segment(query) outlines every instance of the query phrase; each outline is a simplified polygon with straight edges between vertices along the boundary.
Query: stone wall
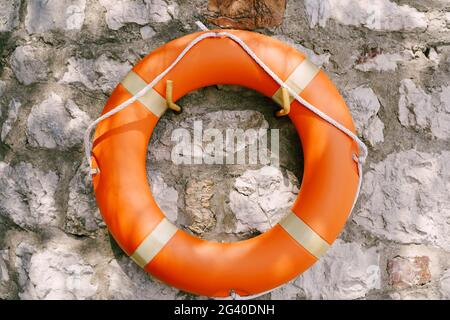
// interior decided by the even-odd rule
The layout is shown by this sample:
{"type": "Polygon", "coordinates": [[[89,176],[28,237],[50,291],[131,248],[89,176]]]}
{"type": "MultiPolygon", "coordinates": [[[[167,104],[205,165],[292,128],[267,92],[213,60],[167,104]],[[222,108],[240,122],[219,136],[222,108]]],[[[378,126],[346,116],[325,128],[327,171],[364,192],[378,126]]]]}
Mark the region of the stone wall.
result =
{"type": "MultiPolygon", "coordinates": [[[[360,199],[342,234],[322,260],[289,284],[262,297],[272,299],[450,299],[450,1],[446,0],[288,0],[228,1],[204,0],[0,0],[0,299],[23,299],[188,299],[197,298],[167,286],[148,276],[126,257],[110,237],[97,209],[82,152],[82,135],[87,125],[99,115],[108,96],[124,74],[147,53],[168,41],[197,30],[194,22],[199,19],[213,29],[213,24],[253,29],[288,43],[306,54],[329,74],[348,102],[360,134],[369,147],[370,155],[364,169],[364,182],[360,199]]],[[[180,227],[202,238],[231,241],[250,237],[266,230],[284,215],[298,193],[302,169],[300,141],[288,119],[274,119],[274,102],[253,92],[232,86],[214,86],[194,92],[178,101],[184,110],[179,116],[168,112],[163,116],[152,139],[148,163],[149,179],[156,199],[167,216],[180,227]],[[218,128],[280,128],[280,167],[241,165],[179,166],[170,161],[172,129],[179,127],[191,129],[194,120],[203,120],[203,126],[218,128]]]]}

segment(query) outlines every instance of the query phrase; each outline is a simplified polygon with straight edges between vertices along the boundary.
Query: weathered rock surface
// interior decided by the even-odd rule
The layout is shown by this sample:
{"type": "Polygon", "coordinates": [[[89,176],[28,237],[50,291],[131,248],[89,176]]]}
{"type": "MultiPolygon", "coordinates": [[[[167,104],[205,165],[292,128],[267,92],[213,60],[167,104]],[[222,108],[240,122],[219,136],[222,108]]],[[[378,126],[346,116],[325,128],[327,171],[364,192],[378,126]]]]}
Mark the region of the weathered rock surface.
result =
{"type": "Polygon", "coordinates": [[[294,280],[274,290],[270,293],[270,298],[273,300],[295,300],[299,299],[304,298],[305,295],[302,289],[297,286],[294,280]]]}
{"type": "Polygon", "coordinates": [[[329,62],[331,56],[329,53],[319,54],[315,53],[314,50],[305,47],[300,44],[296,43],[295,41],[290,38],[283,35],[278,35],[273,37],[293,47],[306,56],[313,63],[319,67],[325,67],[329,62]]]}
{"type": "Polygon", "coordinates": [[[406,60],[402,55],[395,53],[379,53],[372,56],[365,56],[361,58],[356,62],[355,69],[365,72],[373,71],[384,72],[390,72],[397,70],[398,64],[405,60],[406,60]]]}
{"type": "Polygon", "coordinates": [[[81,142],[85,131],[90,122],[90,118],[86,113],[79,109],[77,105],[71,100],[65,100],[55,93],[50,93],[46,100],[42,101],[40,104],[33,107],[27,121],[27,135],[29,144],[34,147],[39,147],[47,149],[56,149],[54,148],[67,149],[73,147],[81,142]]]}
{"type": "Polygon", "coordinates": [[[29,33],[41,33],[53,30],[79,30],[82,28],[85,16],[86,0],[27,0],[27,14],[25,20],[25,24],[26,28],[29,33]]]}
{"type": "Polygon", "coordinates": [[[7,250],[1,250],[0,253],[0,283],[3,283],[1,284],[8,282],[10,277],[9,276],[8,268],[7,267],[5,261],[8,254],[7,250]]]}
{"type": "Polygon", "coordinates": [[[112,91],[123,78],[131,69],[131,65],[127,62],[123,63],[117,61],[109,58],[105,55],[101,55],[100,57],[94,60],[81,58],[78,59],[73,57],[68,60],[68,65],[67,70],[59,81],[64,84],[75,84],[80,83],[90,90],[101,90],[106,93],[111,93],[112,91]]]}
{"type": "Polygon", "coordinates": [[[143,40],[148,40],[152,38],[156,33],[150,26],[145,26],[140,29],[140,32],[143,40]]]}
{"type": "Polygon", "coordinates": [[[404,257],[398,256],[388,261],[387,267],[389,276],[389,281],[390,285],[397,289],[403,289],[414,286],[422,286],[431,281],[431,274],[429,268],[430,259],[426,256],[408,257],[404,257]]]}
{"type": "Polygon", "coordinates": [[[154,198],[159,207],[170,221],[176,222],[178,215],[178,193],[176,189],[167,185],[162,176],[161,172],[156,172],[149,175],[151,189],[154,198]]]}
{"type": "Polygon", "coordinates": [[[362,190],[362,205],[358,212],[354,215],[353,220],[368,231],[383,238],[404,243],[425,243],[449,249],[450,243],[450,203],[448,199],[450,175],[450,152],[446,151],[436,154],[419,152],[414,150],[410,150],[388,155],[386,159],[371,166],[364,176],[364,182],[362,190]]]}
{"type": "Polygon", "coordinates": [[[18,26],[19,22],[19,18],[20,0],[8,0],[0,2],[0,32],[7,32],[18,26]]]}
{"type": "Polygon", "coordinates": [[[261,232],[265,232],[281,220],[288,212],[298,194],[298,179],[288,170],[284,175],[278,168],[267,166],[257,170],[248,170],[241,176],[237,178],[233,188],[236,189],[230,192],[230,208],[236,217],[236,221],[235,232],[247,232],[256,230],[261,232]]]}
{"type": "Polygon", "coordinates": [[[402,30],[410,31],[416,29],[424,30],[428,24],[425,14],[412,7],[405,5],[401,5],[389,0],[364,0],[356,2],[336,0],[305,0],[305,4],[311,27],[318,25],[325,27],[329,19],[333,19],[342,24],[346,25],[363,26],[369,29],[397,31],[402,30]]]}
{"type": "Polygon", "coordinates": [[[212,180],[192,180],[187,183],[185,194],[185,210],[192,223],[187,227],[196,234],[201,234],[212,229],[215,225],[216,221],[214,213],[212,210],[210,200],[212,199],[214,190],[214,184],[212,180]]]}
{"type": "Polygon", "coordinates": [[[108,280],[107,284],[106,297],[107,299],[130,300],[141,299],[162,300],[172,300],[177,298],[178,291],[150,277],[133,262],[128,257],[124,257],[118,261],[113,259],[108,265],[105,271],[108,280]]]}
{"type": "Polygon", "coordinates": [[[92,235],[101,226],[105,225],[100,215],[95,198],[92,191],[93,190],[91,178],[88,166],[83,164],[78,169],[75,175],[70,182],[69,187],[69,191],[68,206],[65,218],[65,223],[64,228],[68,233],[78,235],[92,235]]]}
{"type": "Polygon", "coordinates": [[[392,300],[436,300],[441,299],[441,295],[440,295],[439,291],[432,288],[425,288],[423,289],[400,290],[393,292],[388,295],[392,300]]]}
{"type": "Polygon", "coordinates": [[[14,292],[16,288],[12,275],[10,272],[9,263],[9,250],[8,249],[4,250],[0,250],[0,296],[3,299],[14,299],[14,292]]]}
{"type": "MultiPolygon", "coordinates": [[[[164,160],[171,161],[171,155],[175,145],[179,145],[184,150],[183,156],[192,158],[192,163],[196,162],[195,158],[203,157],[203,152],[197,152],[204,148],[197,145],[197,141],[194,141],[194,122],[201,120],[201,126],[203,131],[209,129],[218,129],[224,136],[226,140],[226,129],[240,129],[244,130],[251,129],[268,129],[268,124],[263,115],[259,112],[252,110],[225,110],[218,111],[210,112],[201,117],[197,116],[189,117],[177,123],[166,119],[162,119],[155,130],[156,139],[152,141],[149,154],[149,158],[153,160],[160,161],[164,160]],[[189,141],[177,141],[172,139],[172,134],[174,130],[179,128],[188,130],[191,138],[189,141]]],[[[231,145],[231,141],[224,140],[223,151],[225,155],[230,150],[237,152],[243,149],[236,145],[235,148],[226,148],[231,145]]],[[[249,145],[256,143],[258,138],[251,136],[247,140],[249,145]]]]}
{"type": "Polygon", "coordinates": [[[12,128],[17,119],[21,106],[21,102],[13,98],[10,102],[7,117],[2,127],[0,137],[1,141],[5,141],[6,138],[8,134],[12,128]]]}
{"type": "Polygon", "coordinates": [[[41,226],[57,226],[60,221],[60,216],[57,208],[55,204],[55,195],[59,178],[55,172],[44,172],[28,163],[22,163],[12,166],[4,162],[0,162],[0,215],[4,216],[16,224],[23,228],[35,228],[41,226]]]}
{"type": "Polygon", "coordinates": [[[376,145],[376,144],[384,141],[384,124],[378,116],[381,105],[374,91],[368,87],[362,86],[351,90],[347,93],[348,97],[347,101],[353,117],[356,126],[359,133],[372,145],[376,145]]]}
{"type": "Polygon", "coordinates": [[[416,129],[430,131],[432,135],[440,139],[445,139],[450,138],[450,86],[442,87],[438,90],[434,91],[430,94],[426,93],[423,89],[417,87],[411,79],[406,79],[401,82],[400,90],[399,111],[399,119],[402,125],[408,127],[412,127],[416,129]]]}
{"type": "Polygon", "coordinates": [[[208,0],[208,10],[211,16],[209,21],[223,28],[247,29],[252,30],[257,28],[272,27],[279,26],[282,22],[286,5],[286,0],[258,0],[254,1],[236,0],[228,0],[224,1],[216,0],[208,0]]]}
{"type": "Polygon", "coordinates": [[[41,47],[36,47],[29,45],[23,45],[25,46],[20,46],[15,49],[11,57],[10,63],[16,77],[20,82],[26,85],[29,85],[33,83],[46,80],[49,72],[48,63],[47,61],[48,57],[48,50],[41,47]]]}
{"type": "Polygon", "coordinates": [[[116,1],[100,0],[101,5],[105,7],[106,11],[106,22],[109,28],[113,30],[117,30],[124,26],[127,23],[136,23],[140,25],[144,25],[151,22],[156,23],[164,23],[170,21],[177,13],[178,6],[175,1],[153,0],[122,0],[116,1]]]}
{"type": "MultiPolygon", "coordinates": [[[[0,97],[1,99],[5,91],[6,87],[6,83],[4,81],[0,80],[0,97]]],[[[1,107],[0,109],[0,117],[1,115],[1,107]]]]}
{"type": "Polygon", "coordinates": [[[440,280],[440,291],[442,295],[442,298],[446,299],[450,299],[450,269],[446,271],[445,271],[440,280]]]}
{"type": "MultiPolygon", "coordinates": [[[[28,272],[29,272],[28,265],[29,267],[30,260],[32,256],[36,251],[36,247],[32,244],[28,243],[28,241],[24,241],[20,238],[14,251],[12,251],[13,255],[13,263],[15,270],[17,274],[17,281],[20,288],[26,288],[29,278],[28,272]]],[[[20,289],[22,292],[26,289],[20,289]]]]}
{"type": "Polygon", "coordinates": [[[380,270],[379,263],[380,257],[376,247],[364,248],[359,243],[347,243],[338,239],[329,250],[326,255],[301,276],[294,281],[294,284],[304,291],[306,298],[311,299],[355,299],[365,297],[371,290],[380,288],[380,270]]]}
{"type": "Polygon", "coordinates": [[[45,247],[39,250],[35,248],[27,246],[17,247],[16,252],[17,260],[20,265],[19,272],[19,278],[22,283],[22,290],[19,294],[21,299],[38,299],[42,300],[65,299],[78,299],[80,300],[93,298],[97,291],[98,284],[93,283],[94,268],[89,264],[77,253],[69,239],[63,238],[64,243],[52,243],[45,247]]]}
{"type": "Polygon", "coordinates": [[[162,300],[172,300],[177,298],[179,291],[164,284],[156,280],[151,277],[141,269],[132,261],[127,257],[125,256],[118,260],[115,259],[109,262],[104,272],[107,281],[105,298],[109,299],[130,300],[141,299],[162,300]]]}

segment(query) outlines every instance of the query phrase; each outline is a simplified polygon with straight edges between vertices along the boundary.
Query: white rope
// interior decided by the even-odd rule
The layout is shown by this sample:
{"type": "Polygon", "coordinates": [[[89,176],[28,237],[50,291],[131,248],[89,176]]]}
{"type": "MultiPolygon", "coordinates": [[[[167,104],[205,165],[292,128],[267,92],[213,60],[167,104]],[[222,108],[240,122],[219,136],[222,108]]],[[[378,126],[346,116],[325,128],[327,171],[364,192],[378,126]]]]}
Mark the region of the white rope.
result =
{"type": "Polygon", "coordinates": [[[189,50],[199,42],[207,38],[221,37],[216,33],[209,32],[201,35],[196,38],[183,50],[169,67],[161,73],[152,81],[146,86],[136,94],[113,109],[103,115],[90,124],[86,130],[84,137],[85,154],[87,162],[90,166],[91,170],[91,173],[98,173],[98,170],[92,170],[92,164],[91,153],[92,145],[90,141],[91,132],[96,125],[102,121],[124,109],[131,104],[143,96],[161,80],[167,73],[171,71],[186,54],[189,50]]]}
{"type": "Polygon", "coordinates": [[[196,21],[195,23],[199,28],[200,30],[205,31],[209,31],[209,29],[200,21],[196,21]]]}
{"type": "Polygon", "coordinates": [[[184,57],[189,50],[199,42],[207,38],[228,37],[240,45],[249,55],[256,62],[263,68],[265,72],[271,76],[280,86],[286,88],[291,95],[299,102],[303,104],[308,109],[347,135],[357,143],[361,149],[361,154],[357,162],[364,163],[368,153],[366,145],[351,131],[341,124],[317,108],[301,97],[291,88],[285,83],[261,60],[256,55],[240,38],[227,32],[205,32],[193,40],[178,56],[172,64],[145,87],[135,95],[124,102],[115,108],[106,113],[93,122],[87,129],[84,137],[85,153],[88,163],[91,163],[91,147],[90,136],[93,129],[98,123],[122,110],[144,95],[169,72],[173,69],[178,62],[184,57]]]}
{"type": "MultiPolygon", "coordinates": [[[[98,169],[92,169],[91,151],[92,147],[90,139],[92,130],[98,123],[122,110],[147,93],[152,88],[166,75],[172,70],[187,53],[190,49],[203,40],[209,38],[227,37],[231,39],[242,47],[251,58],[268,74],[282,87],[287,89],[291,96],[309,110],[341,131],[357,143],[361,151],[360,157],[353,155],[353,160],[357,163],[359,178],[357,192],[353,203],[351,213],[355,205],[359,195],[362,183],[362,166],[368,154],[367,147],[353,132],[337,121],[318,109],[300,96],[277,76],[251,49],[246,43],[237,36],[227,32],[205,32],[192,40],[178,56],[171,65],[170,65],[153,80],[135,95],[95,120],[86,130],[84,138],[85,156],[91,168],[91,174],[99,173],[98,169]]],[[[255,298],[275,290],[274,289],[255,295],[242,297],[233,292],[227,299],[237,299],[246,300],[255,298]]],[[[209,30],[201,23],[196,24],[203,30],[209,30]]]]}
{"type": "Polygon", "coordinates": [[[238,37],[232,34],[223,31],[224,36],[228,37],[235,41],[265,70],[280,86],[286,88],[291,95],[299,102],[301,103],[308,109],[337,128],[346,134],[351,138],[359,145],[363,152],[359,159],[364,162],[366,157],[368,153],[366,145],[351,131],[341,124],[320,110],[315,107],[307,101],[301,97],[291,88],[278,77],[263,61],[259,59],[253,51],[238,37]]]}

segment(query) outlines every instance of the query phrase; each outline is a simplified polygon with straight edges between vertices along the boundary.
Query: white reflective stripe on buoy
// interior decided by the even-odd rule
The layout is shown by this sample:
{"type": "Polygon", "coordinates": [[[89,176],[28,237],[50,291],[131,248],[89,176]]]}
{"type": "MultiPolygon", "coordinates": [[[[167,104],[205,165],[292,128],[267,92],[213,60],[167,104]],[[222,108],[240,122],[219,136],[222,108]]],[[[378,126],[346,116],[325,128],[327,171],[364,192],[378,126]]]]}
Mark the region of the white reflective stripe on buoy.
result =
{"type": "MultiPolygon", "coordinates": [[[[142,103],[149,111],[159,118],[167,109],[166,99],[160,95],[157,91],[151,88],[141,97],[137,100],[142,103]]],[[[130,94],[134,96],[145,87],[148,85],[138,74],[133,71],[130,71],[121,83],[130,94]]]]}
{"type": "Polygon", "coordinates": [[[304,248],[314,256],[318,259],[329,249],[330,245],[312,229],[299,218],[295,213],[291,212],[279,223],[284,230],[293,238],[304,248]]]}
{"type": "Polygon", "coordinates": [[[171,223],[170,221],[165,218],[163,218],[159,224],[155,228],[143,241],[130,257],[141,267],[144,268],[164,247],[175,234],[178,230],[176,226],[171,223]]]}
{"type": "MultiPolygon", "coordinates": [[[[319,73],[320,69],[310,61],[306,59],[301,62],[291,74],[285,82],[286,85],[291,88],[299,95],[310,83],[315,77],[319,73]]],[[[272,97],[273,100],[282,106],[282,87],[280,87],[272,97]]],[[[293,96],[289,94],[290,104],[295,100],[293,96]]]]}

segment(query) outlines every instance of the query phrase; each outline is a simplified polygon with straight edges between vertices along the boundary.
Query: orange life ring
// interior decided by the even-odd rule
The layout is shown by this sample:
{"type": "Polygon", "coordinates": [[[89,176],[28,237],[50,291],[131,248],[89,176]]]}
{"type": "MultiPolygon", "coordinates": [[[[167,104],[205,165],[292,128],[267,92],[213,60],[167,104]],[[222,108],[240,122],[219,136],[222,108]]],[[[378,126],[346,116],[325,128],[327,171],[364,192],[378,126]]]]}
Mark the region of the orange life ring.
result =
{"type": "MultiPolygon", "coordinates": [[[[358,153],[358,143],[294,100],[289,115],[299,134],[304,152],[304,173],[300,191],[289,215],[272,229],[252,239],[231,243],[219,243],[202,240],[178,229],[167,220],[153,198],[147,181],[146,162],[149,139],[160,117],[167,109],[165,93],[167,79],[175,83],[173,97],[174,101],[194,90],[215,84],[234,84],[253,89],[280,102],[280,86],[234,41],[225,37],[204,39],[196,44],[165,77],[143,96],[126,108],[99,123],[95,133],[92,151],[92,167],[100,169],[93,177],[93,184],[98,205],[109,230],[121,248],[149,273],[168,284],[191,293],[213,297],[227,297],[232,291],[241,296],[249,296],[270,290],[294,278],[314,264],[338,236],[348,217],[357,194],[359,177],[354,158],[358,153]]],[[[327,76],[296,50],[270,37],[246,31],[226,30],[242,39],[274,73],[306,100],[353,132],[355,128],[350,114],[343,99],[327,76]]],[[[115,89],[103,110],[103,115],[133,96],[170,65],[190,42],[203,32],[199,32],[176,39],[155,50],[138,63],[115,89]]]]}

